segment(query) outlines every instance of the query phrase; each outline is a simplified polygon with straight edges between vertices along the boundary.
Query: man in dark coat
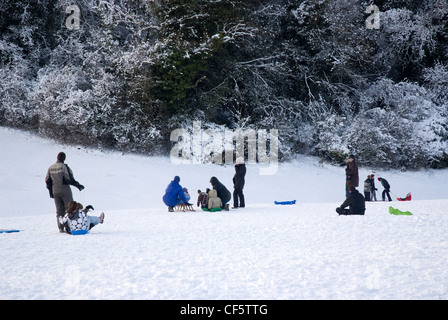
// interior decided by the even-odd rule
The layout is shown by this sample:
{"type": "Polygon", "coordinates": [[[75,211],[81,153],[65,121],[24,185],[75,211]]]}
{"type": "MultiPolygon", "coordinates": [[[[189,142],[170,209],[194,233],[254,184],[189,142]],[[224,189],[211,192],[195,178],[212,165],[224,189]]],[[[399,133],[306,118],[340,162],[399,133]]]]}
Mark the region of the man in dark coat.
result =
{"type": "Polygon", "coordinates": [[[243,157],[238,157],[236,160],[235,170],[235,174],[233,178],[234,188],[233,197],[233,201],[234,203],[233,208],[244,208],[245,206],[245,200],[243,192],[244,185],[245,183],[245,179],[246,169],[243,157]]]}
{"type": "Polygon", "coordinates": [[[350,155],[347,166],[345,170],[346,172],[346,197],[350,196],[349,195],[348,187],[351,185],[355,186],[353,187],[358,187],[359,183],[359,179],[358,168],[354,155],[350,155]]]}
{"type": "Polygon", "coordinates": [[[227,188],[215,177],[211,177],[210,182],[215,190],[217,191],[217,195],[221,200],[224,209],[228,211],[228,204],[226,204],[230,201],[231,197],[231,194],[227,188]]]}
{"type": "Polygon", "coordinates": [[[390,195],[390,185],[386,179],[379,177],[378,178],[378,179],[381,183],[383,185],[384,189],[382,193],[382,201],[385,201],[385,196],[387,195],[389,201],[392,201],[392,199],[390,195]]]}
{"type": "Polygon", "coordinates": [[[341,205],[340,207],[336,208],[336,212],[340,215],[364,215],[365,213],[365,201],[364,196],[360,193],[356,189],[355,187],[351,185],[348,189],[349,189],[349,195],[346,199],[341,205]],[[350,209],[345,209],[348,205],[350,209]]]}

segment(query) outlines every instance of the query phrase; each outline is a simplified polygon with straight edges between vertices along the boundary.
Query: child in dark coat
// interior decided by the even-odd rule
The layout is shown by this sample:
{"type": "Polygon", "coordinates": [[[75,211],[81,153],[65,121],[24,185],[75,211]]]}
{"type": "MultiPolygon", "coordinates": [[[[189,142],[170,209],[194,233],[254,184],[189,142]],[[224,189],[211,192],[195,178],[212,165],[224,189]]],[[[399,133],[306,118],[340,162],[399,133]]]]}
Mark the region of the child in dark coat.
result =
{"type": "Polygon", "coordinates": [[[198,193],[197,206],[203,208],[207,208],[208,200],[208,192],[211,190],[208,188],[207,187],[206,192],[202,192],[201,190],[198,190],[198,193]]]}

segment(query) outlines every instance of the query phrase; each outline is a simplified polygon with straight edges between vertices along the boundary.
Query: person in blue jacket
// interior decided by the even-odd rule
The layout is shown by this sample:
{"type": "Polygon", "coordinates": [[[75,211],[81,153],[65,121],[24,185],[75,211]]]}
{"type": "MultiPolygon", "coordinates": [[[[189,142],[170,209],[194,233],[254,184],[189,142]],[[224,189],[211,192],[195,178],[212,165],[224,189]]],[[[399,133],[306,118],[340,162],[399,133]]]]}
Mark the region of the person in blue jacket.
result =
{"type": "Polygon", "coordinates": [[[180,178],[179,176],[175,176],[173,181],[169,184],[165,191],[165,193],[163,197],[163,202],[168,206],[168,210],[169,212],[173,212],[175,206],[182,202],[184,203],[188,203],[186,198],[182,187],[179,183],[180,182],[180,178]]]}

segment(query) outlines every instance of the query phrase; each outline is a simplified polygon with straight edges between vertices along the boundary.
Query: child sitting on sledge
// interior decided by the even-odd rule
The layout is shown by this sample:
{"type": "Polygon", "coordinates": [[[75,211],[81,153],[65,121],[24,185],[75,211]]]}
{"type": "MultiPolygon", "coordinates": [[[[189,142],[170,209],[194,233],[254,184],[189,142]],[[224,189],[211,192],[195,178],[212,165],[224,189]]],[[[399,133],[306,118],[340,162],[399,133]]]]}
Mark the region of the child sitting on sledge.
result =
{"type": "Polygon", "coordinates": [[[71,234],[75,231],[88,231],[96,225],[100,223],[102,224],[104,220],[104,213],[101,213],[99,217],[87,215],[87,214],[90,209],[94,210],[92,206],[88,205],[83,211],[83,205],[74,201],[68,202],[68,207],[66,215],[60,218],[60,224],[64,226],[65,232],[71,234]]]}
{"type": "Polygon", "coordinates": [[[221,199],[217,196],[217,191],[213,189],[209,191],[208,196],[208,202],[207,207],[205,207],[201,208],[205,211],[212,211],[210,212],[221,211],[222,209],[222,203],[221,199]]]}
{"type": "Polygon", "coordinates": [[[187,188],[183,187],[182,189],[184,193],[186,200],[186,202],[183,202],[181,199],[180,204],[189,204],[189,202],[191,198],[190,196],[187,188]]]}
{"type": "Polygon", "coordinates": [[[184,194],[185,200],[178,198],[179,201],[177,206],[175,206],[174,210],[177,211],[183,211],[187,210],[191,211],[195,211],[192,204],[188,203],[191,198],[190,196],[187,188],[183,187],[182,190],[184,194]]]}
{"type": "Polygon", "coordinates": [[[408,193],[405,198],[397,198],[397,200],[402,201],[411,201],[412,198],[411,193],[408,193]]]}

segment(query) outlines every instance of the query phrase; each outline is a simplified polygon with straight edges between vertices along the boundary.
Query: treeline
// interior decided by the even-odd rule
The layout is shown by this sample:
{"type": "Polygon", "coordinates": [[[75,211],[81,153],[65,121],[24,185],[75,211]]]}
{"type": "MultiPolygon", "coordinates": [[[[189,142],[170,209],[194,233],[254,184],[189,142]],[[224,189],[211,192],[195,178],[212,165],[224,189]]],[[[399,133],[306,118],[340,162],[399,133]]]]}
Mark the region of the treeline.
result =
{"type": "Polygon", "coordinates": [[[278,129],[280,159],[289,159],[300,153],[316,155],[333,162],[342,162],[351,154],[356,154],[363,165],[401,168],[448,167],[448,4],[446,0],[411,1],[387,0],[364,1],[342,0],[229,0],[28,0],[3,0],[0,9],[0,125],[24,128],[63,142],[151,154],[170,154],[170,132],[178,128],[191,130],[193,121],[201,121],[205,129],[278,129]]]}

